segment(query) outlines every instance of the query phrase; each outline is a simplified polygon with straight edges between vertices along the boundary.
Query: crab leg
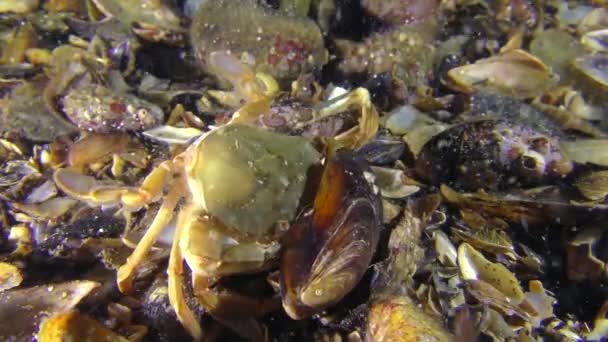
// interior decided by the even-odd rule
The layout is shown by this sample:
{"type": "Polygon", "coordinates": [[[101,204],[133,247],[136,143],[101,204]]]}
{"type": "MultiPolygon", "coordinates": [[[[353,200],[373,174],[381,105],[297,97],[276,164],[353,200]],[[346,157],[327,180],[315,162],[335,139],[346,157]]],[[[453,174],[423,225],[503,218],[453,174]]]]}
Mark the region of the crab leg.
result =
{"type": "Polygon", "coordinates": [[[183,257],[180,248],[180,241],[182,233],[186,224],[186,220],[191,214],[191,210],[187,209],[183,209],[179,214],[173,240],[167,272],[168,276],[168,294],[171,305],[174,309],[178,319],[195,340],[202,340],[203,334],[201,327],[194,314],[185,301],[182,287],[183,261],[183,257]]]}
{"type": "Polygon", "coordinates": [[[87,176],[68,168],[59,169],[52,175],[56,185],[68,196],[94,204],[122,204],[128,210],[134,211],[139,209],[143,206],[154,201],[161,195],[169,175],[173,173],[174,166],[172,161],[162,163],[149,174],[139,188],[105,184],[97,180],[93,177],[87,176]]]}
{"type": "Polygon", "coordinates": [[[352,107],[357,107],[360,111],[359,124],[345,132],[333,138],[335,147],[337,149],[344,147],[355,149],[360,147],[373,139],[377,131],[379,123],[379,116],[377,111],[371,101],[370,95],[367,89],[363,88],[358,88],[343,97],[330,102],[331,104],[318,110],[317,115],[311,121],[317,121],[339,113],[342,113],[352,107]]]}
{"type": "Polygon", "coordinates": [[[178,202],[181,198],[183,193],[183,188],[177,181],[165,198],[152,223],[132,253],[127,259],[126,263],[119,268],[117,276],[117,281],[120,291],[124,293],[130,291],[137,266],[142,262],[164,228],[172,218],[173,214],[178,202]]]}

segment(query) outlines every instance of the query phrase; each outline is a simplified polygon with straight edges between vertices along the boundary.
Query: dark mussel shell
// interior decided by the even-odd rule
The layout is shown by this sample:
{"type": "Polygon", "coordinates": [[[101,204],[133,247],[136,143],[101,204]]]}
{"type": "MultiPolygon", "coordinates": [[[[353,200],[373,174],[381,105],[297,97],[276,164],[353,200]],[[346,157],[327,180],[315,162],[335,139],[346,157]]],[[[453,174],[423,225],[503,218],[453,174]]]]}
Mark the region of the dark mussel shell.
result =
{"type": "Polygon", "coordinates": [[[416,162],[416,172],[419,177],[428,182],[437,185],[441,183],[468,190],[486,189],[491,190],[503,189],[514,186],[539,184],[555,178],[567,175],[573,168],[572,163],[563,152],[557,139],[534,129],[502,120],[485,120],[464,123],[440,133],[425,144],[416,162]]]}
{"type": "Polygon", "coordinates": [[[312,210],[301,215],[284,237],[280,268],[281,272],[280,283],[284,309],[293,319],[302,319],[337,303],[356,286],[367,269],[376,249],[381,226],[382,210],[379,196],[364,175],[370,174],[362,162],[356,160],[350,152],[341,150],[336,153],[335,157],[328,157],[312,210]]]}

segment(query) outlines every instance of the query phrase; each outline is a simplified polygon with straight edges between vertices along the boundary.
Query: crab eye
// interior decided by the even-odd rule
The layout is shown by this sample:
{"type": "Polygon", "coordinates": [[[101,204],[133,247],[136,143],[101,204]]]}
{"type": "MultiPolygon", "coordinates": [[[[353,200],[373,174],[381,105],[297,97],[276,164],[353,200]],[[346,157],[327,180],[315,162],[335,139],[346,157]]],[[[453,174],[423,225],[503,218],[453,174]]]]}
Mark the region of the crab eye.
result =
{"type": "Polygon", "coordinates": [[[139,120],[142,120],[149,116],[150,114],[148,110],[148,109],[141,107],[136,110],[136,115],[139,120]]]}

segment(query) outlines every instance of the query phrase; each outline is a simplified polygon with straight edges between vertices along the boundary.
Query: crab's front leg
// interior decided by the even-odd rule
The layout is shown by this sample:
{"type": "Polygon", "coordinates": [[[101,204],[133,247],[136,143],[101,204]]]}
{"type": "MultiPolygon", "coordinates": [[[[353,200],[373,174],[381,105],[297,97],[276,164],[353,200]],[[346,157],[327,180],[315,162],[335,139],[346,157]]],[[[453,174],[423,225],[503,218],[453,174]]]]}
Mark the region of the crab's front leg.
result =
{"type": "Polygon", "coordinates": [[[127,259],[125,264],[120,267],[117,274],[117,283],[121,292],[126,293],[131,290],[137,266],[142,263],[150,250],[160,235],[162,231],[168,224],[171,220],[175,209],[179,200],[180,200],[185,189],[177,181],[174,187],[173,185],[165,198],[153,221],[131,254],[127,259]]]}
{"type": "Polygon", "coordinates": [[[176,229],[173,239],[170,255],[169,264],[167,269],[168,281],[168,294],[171,305],[175,311],[177,317],[189,334],[197,340],[203,340],[203,331],[195,315],[187,305],[184,297],[182,285],[183,275],[183,258],[180,246],[180,242],[183,237],[184,228],[187,224],[187,220],[193,215],[193,207],[189,206],[181,210],[177,220],[176,229]]]}

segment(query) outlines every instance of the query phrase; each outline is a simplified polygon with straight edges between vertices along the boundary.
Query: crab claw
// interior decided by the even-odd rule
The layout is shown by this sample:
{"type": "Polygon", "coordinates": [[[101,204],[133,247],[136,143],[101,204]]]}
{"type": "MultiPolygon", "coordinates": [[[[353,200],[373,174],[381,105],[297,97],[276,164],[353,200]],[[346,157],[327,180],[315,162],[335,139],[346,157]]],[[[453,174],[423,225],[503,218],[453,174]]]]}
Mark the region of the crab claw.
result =
{"type": "Polygon", "coordinates": [[[337,303],[356,286],[367,269],[375,251],[379,236],[382,215],[380,199],[366,179],[364,166],[353,158],[352,154],[341,150],[336,152],[335,157],[329,157],[322,176],[319,190],[315,198],[313,209],[299,219],[285,235],[281,260],[281,277],[280,282],[284,308],[288,315],[295,319],[302,319],[337,303]]]}
{"type": "Polygon", "coordinates": [[[269,110],[272,99],[279,91],[279,87],[277,81],[270,75],[263,73],[254,73],[253,69],[233,55],[223,52],[214,52],[209,55],[209,65],[214,74],[229,81],[233,87],[233,91],[229,92],[223,91],[209,91],[209,94],[221,102],[236,107],[241,106],[242,102],[246,103],[233,116],[233,122],[253,121],[260,115],[265,113],[269,110]]]}

